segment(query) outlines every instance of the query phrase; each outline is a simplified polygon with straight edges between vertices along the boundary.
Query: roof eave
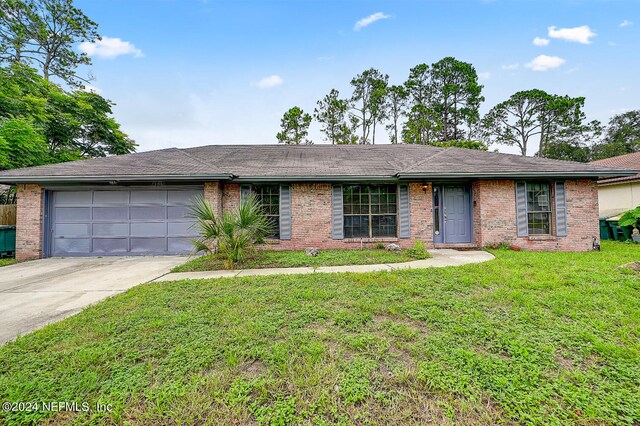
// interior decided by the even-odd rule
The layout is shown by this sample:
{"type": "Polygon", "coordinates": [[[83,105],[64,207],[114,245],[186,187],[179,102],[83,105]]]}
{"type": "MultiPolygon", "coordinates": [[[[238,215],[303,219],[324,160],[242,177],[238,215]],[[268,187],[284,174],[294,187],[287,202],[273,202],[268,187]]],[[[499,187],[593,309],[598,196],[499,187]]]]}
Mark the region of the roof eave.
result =
{"type": "Polygon", "coordinates": [[[454,172],[442,173],[432,173],[428,172],[418,173],[399,173],[398,176],[401,179],[435,179],[458,178],[539,178],[545,177],[549,178],[553,177],[558,178],[592,178],[596,179],[600,177],[605,177],[609,178],[630,176],[638,172],[617,171],[613,172],[605,171],[594,172],[590,171],[579,171],[571,172],[565,171],[563,172],[486,172],[458,173],[454,172]]]}
{"type": "Polygon", "coordinates": [[[0,183],[12,184],[31,183],[70,182],[139,182],[162,181],[182,181],[231,180],[234,176],[231,174],[197,174],[192,175],[139,175],[89,176],[0,176],[0,183]]]}

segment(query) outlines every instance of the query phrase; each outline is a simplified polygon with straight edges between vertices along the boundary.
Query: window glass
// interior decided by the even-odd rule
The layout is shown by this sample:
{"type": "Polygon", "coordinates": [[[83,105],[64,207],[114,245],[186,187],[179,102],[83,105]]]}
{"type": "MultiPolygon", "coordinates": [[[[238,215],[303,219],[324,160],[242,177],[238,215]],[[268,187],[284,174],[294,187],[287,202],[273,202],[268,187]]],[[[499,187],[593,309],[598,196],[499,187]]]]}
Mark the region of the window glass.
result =
{"type": "Polygon", "coordinates": [[[279,185],[253,185],[252,190],[255,194],[263,209],[264,214],[266,215],[272,225],[272,231],[268,238],[273,238],[277,239],[280,238],[279,225],[279,206],[280,190],[279,185]]]}
{"type": "Polygon", "coordinates": [[[350,238],[395,237],[397,233],[396,185],[350,185],[343,187],[344,237],[350,238]]]}
{"type": "Polygon", "coordinates": [[[532,183],[527,183],[527,203],[528,225],[529,235],[547,235],[551,233],[551,195],[550,184],[542,182],[536,182],[532,183]]]}

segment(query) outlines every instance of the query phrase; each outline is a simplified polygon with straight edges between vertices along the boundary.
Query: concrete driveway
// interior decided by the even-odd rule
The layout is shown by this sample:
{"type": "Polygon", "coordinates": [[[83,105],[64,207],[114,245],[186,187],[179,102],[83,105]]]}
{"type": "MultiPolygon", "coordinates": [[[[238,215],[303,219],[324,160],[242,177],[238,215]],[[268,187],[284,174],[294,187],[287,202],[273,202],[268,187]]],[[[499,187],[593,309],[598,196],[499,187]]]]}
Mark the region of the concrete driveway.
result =
{"type": "Polygon", "coordinates": [[[151,281],[169,272],[171,268],[186,261],[186,257],[179,256],[68,258],[51,258],[16,264],[0,268],[0,345],[45,325],[77,313],[87,306],[108,297],[122,292],[136,285],[151,281]]]}

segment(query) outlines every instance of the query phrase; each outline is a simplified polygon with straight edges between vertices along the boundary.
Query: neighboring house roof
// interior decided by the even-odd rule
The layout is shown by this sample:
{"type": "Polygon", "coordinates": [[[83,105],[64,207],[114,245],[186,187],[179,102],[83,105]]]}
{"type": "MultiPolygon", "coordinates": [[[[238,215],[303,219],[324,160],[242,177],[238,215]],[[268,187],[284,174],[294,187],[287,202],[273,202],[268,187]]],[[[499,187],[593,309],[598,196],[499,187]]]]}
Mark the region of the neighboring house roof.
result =
{"type": "Polygon", "coordinates": [[[597,165],[456,148],[440,148],[431,146],[398,144],[400,145],[216,145],[182,149],[176,148],[12,170],[0,172],[0,182],[18,183],[23,182],[70,182],[166,180],[211,180],[258,181],[262,180],[299,181],[379,180],[402,179],[429,179],[467,177],[499,178],[504,177],[624,177],[633,172],[597,165]]]}
{"type": "Polygon", "coordinates": [[[595,165],[602,166],[625,169],[634,170],[639,173],[634,175],[622,177],[610,178],[602,179],[597,182],[600,184],[607,184],[622,183],[634,181],[640,181],[640,157],[640,152],[636,152],[600,160],[597,160],[590,163],[595,165]]]}

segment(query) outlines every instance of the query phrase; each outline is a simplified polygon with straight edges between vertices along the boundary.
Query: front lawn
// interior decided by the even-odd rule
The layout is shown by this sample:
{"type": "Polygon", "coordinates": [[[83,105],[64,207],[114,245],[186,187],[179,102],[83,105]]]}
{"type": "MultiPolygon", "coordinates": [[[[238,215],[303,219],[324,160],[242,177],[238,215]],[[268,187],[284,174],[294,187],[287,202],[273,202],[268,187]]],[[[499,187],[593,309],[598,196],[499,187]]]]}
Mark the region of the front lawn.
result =
{"type": "MultiPolygon", "coordinates": [[[[245,262],[239,263],[234,267],[237,269],[254,269],[269,268],[302,267],[336,266],[345,265],[380,264],[404,262],[415,260],[404,251],[393,252],[382,249],[365,249],[361,250],[319,250],[319,254],[315,257],[307,256],[304,251],[276,251],[260,250],[253,252],[245,262]]],[[[224,258],[219,255],[209,255],[195,258],[182,265],[173,268],[172,272],[185,272],[218,270],[225,269],[224,258]]]]}
{"type": "Polygon", "coordinates": [[[496,261],[456,267],[359,274],[320,274],[255,277],[145,284],[86,309],[82,313],[28,335],[0,348],[0,401],[61,401],[112,404],[111,412],[0,412],[0,423],[19,424],[48,420],[50,424],[86,423],[169,424],[615,424],[640,424],[640,274],[617,266],[640,258],[640,245],[604,242],[600,253],[538,253],[495,250],[496,261]]]}
{"type": "Polygon", "coordinates": [[[0,258],[0,267],[7,266],[13,264],[17,262],[17,260],[13,258],[0,258]]]}

